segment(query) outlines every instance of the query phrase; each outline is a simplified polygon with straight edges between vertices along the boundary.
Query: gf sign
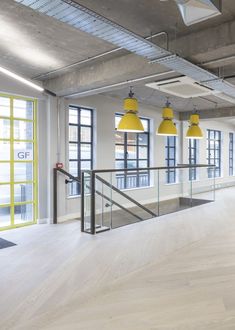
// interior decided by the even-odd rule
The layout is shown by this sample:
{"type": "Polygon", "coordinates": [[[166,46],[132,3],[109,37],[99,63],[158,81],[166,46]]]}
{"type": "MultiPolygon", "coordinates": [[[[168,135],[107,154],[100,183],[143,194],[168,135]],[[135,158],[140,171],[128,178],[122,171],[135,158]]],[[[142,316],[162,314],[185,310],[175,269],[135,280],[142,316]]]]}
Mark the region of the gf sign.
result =
{"type": "Polygon", "coordinates": [[[15,156],[15,160],[23,160],[21,161],[28,160],[33,160],[33,154],[32,150],[15,150],[14,152],[15,156]]]}

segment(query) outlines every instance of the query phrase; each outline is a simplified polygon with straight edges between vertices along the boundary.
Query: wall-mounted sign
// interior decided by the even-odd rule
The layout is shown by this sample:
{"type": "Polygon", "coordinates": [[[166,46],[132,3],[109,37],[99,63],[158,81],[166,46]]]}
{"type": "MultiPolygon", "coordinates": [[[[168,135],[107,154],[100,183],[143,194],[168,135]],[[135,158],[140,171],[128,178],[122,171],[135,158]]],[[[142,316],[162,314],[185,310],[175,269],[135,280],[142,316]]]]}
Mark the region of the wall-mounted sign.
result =
{"type": "Polygon", "coordinates": [[[14,159],[20,161],[29,161],[33,160],[33,151],[31,150],[15,150],[14,153],[14,159]]]}

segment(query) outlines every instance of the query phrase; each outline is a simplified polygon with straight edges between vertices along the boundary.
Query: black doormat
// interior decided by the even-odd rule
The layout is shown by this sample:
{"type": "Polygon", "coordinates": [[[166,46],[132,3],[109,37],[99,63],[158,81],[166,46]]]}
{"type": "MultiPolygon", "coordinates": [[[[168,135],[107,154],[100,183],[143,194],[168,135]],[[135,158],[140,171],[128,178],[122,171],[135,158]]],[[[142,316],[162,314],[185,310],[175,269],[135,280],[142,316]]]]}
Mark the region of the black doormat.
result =
{"type": "Polygon", "coordinates": [[[9,241],[5,240],[1,238],[0,239],[0,249],[8,248],[9,247],[17,245],[16,244],[9,241]]]}

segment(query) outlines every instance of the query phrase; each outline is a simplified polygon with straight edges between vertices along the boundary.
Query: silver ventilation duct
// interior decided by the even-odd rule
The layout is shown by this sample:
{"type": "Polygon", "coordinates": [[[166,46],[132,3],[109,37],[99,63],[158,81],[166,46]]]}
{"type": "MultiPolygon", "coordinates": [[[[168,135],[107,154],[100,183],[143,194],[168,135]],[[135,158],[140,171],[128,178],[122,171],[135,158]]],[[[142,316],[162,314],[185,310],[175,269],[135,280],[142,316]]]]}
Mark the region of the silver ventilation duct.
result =
{"type": "MultiPolygon", "coordinates": [[[[109,42],[117,46],[148,59],[150,63],[158,63],[177,72],[193,79],[202,85],[207,87],[224,93],[235,98],[235,86],[221,79],[217,76],[202,68],[154,44],[104,17],[86,8],[71,0],[13,0],[36,11],[54,18],[72,26],[73,27],[109,42]]],[[[177,0],[181,5],[185,5],[195,3],[213,3],[217,1],[201,0],[196,1],[190,0],[177,0]]]]}
{"type": "Polygon", "coordinates": [[[221,0],[175,0],[181,13],[184,22],[187,26],[203,21],[221,14],[221,0]]]}
{"type": "Polygon", "coordinates": [[[119,25],[92,11],[72,0],[15,0],[16,2],[29,7],[41,13],[54,18],[85,32],[132,52],[144,57],[150,60],[170,54],[168,51],[153,44],[147,40],[125,29],[119,25]]]}

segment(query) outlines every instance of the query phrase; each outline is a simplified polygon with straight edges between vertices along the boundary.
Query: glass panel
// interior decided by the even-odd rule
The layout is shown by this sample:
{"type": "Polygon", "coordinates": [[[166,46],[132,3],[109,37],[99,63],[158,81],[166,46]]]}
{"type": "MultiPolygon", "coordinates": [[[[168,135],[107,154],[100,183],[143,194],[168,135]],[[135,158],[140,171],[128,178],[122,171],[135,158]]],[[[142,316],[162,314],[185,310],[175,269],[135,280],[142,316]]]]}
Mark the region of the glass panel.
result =
{"type": "Polygon", "coordinates": [[[32,122],[28,122],[20,120],[14,120],[14,139],[23,140],[33,140],[33,124],[32,122]]]}
{"type": "Polygon", "coordinates": [[[91,159],[91,145],[89,144],[81,144],[81,159],[91,159]]]}
{"type": "Polygon", "coordinates": [[[81,170],[87,170],[91,169],[91,161],[81,161],[81,170]]]}
{"type": "Polygon", "coordinates": [[[78,159],[78,145],[75,143],[70,143],[69,146],[69,159],[78,159]]]}
{"type": "Polygon", "coordinates": [[[78,123],[78,111],[75,109],[69,109],[69,123],[79,124],[78,123]]]}
{"type": "Polygon", "coordinates": [[[33,103],[32,101],[28,101],[17,99],[15,99],[13,103],[13,116],[17,118],[21,118],[28,119],[32,120],[33,118],[33,103]]]}
{"type": "Polygon", "coordinates": [[[81,127],[81,142],[91,142],[91,128],[89,127],[81,127]]]}
{"type": "Polygon", "coordinates": [[[137,186],[137,175],[136,173],[132,173],[131,175],[131,173],[127,175],[126,178],[126,189],[130,189],[138,187],[137,186]]]}
{"type": "Polygon", "coordinates": [[[0,97],[0,116],[9,117],[10,117],[10,99],[5,97],[0,97]]]}
{"type": "Polygon", "coordinates": [[[80,116],[80,123],[83,125],[90,125],[92,124],[91,121],[92,114],[90,110],[87,110],[83,109],[82,111],[81,109],[80,116]]]}
{"type": "Polygon", "coordinates": [[[146,162],[145,160],[141,160],[140,162],[139,160],[139,166],[140,168],[144,168],[148,167],[148,163],[146,159],[146,162]]]}
{"type": "Polygon", "coordinates": [[[214,131],[215,130],[210,130],[209,133],[209,137],[210,139],[214,139],[215,136],[214,131]]]}
{"type": "Polygon", "coordinates": [[[76,142],[78,141],[78,127],[76,126],[70,125],[69,128],[69,141],[76,142]]]}
{"type": "Polygon", "coordinates": [[[169,183],[175,183],[175,171],[169,171],[169,183]]]}
{"type": "Polygon", "coordinates": [[[136,145],[137,143],[137,134],[135,133],[127,133],[127,144],[130,145],[134,145],[132,144],[136,145]]]}
{"type": "Polygon", "coordinates": [[[115,143],[120,144],[124,144],[124,133],[122,132],[116,132],[115,135],[115,143]]]}
{"type": "Polygon", "coordinates": [[[115,148],[115,158],[118,159],[124,159],[124,146],[122,145],[116,145],[115,148]]]}
{"type": "Polygon", "coordinates": [[[174,147],[175,145],[175,137],[171,137],[173,136],[169,137],[168,138],[168,143],[169,147],[174,147]]]}
{"type": "Polygon", "coordinates": [[[139,145],[147,145],[148,143],[148,135],[147,134],[139,133],[138,136],[139,145]]]}
{"type": "Polygon", "coordinates": [[[148,176],[150,176],[148,172],[147,173],[142,171],[142,173],[140,170],[139,175],[139,186],[142,187],[148,186],[150,184],[149,180],[150,182],[150,177],[148,176]]]}
{"type": "Polygon", "coordinates": [[[10,139],[10,120],[8,119],[1,119],[0,117],[0,139],[10,139]]]}
{"type": "Polygon", "coordinates": [[[10,163],[0,163],[0,182],[10,182],[10,163]]]}
{"type": "Polygon", "coordinates": [[[146,147],[141,146],[140,148],[139,146],[139,158],[146,159],[148,158],[148,148],[146,147]]]}
{"type": "Polygon", "coordinates": [[[10,204],[10,185],[0,185],[0,205],[6,204],[10,204]]]}
{"type": "Polygon", "coordinates": [[[70,161],[69,164],[69,173],[73,175],[73,176],[77,176],[78,174],[78,162],[76,161],[70,161]]]}
{"type": "Polygon", "coordinates": [[[31,204],[28,204],[24,205],[18,205],[14,207],[15,224],[20,224],[30,222],[34,221],[33,220],[33,205],[31,204]]]}
{"type": "Polygon", "coordinates": [[[122,117],[123,116],[116,115],[115,118],[115,127],[117,130],[117,128],[122,117]]]}
{"type": "Polygon", "coordinates": [[[23,142],[14,142],[14,160],[17,161],[25,161],[25,160],[29,161],[33,160],[33,143],[23,142]]]}
{"type": "Polygon", "coordinates": [[[25,202],[32,201],[33,199],[33,184],[16,184],[14,187],[14,201],[17,202],[25,202]]]}
{"type": "Polygon", "coordinates": [[[175,158],[175,148],[169,148],[169,158],[175,158]]]}
{"type": "Polygon", "coordinates": [[[21,162],[19,163],[15,163],[14,166],[14,180],[17,182],[32,181],[33,179],[33,164],[31,163],[25,163],[21,162]]]}
{"type": "Polygon", "coordinates": [[[73,183],[69,183],[68,188],[69,186],[69,195],[71,196],[75,196],[80,194],[80,185],[76,182],[71,182],[73,183]]]}
{"type": "Polygon", "coordinates": [[[3,160],[8,160],[9,162],[10,158],[10,143],[5,141],[0,141],[0,161],[3,160]]]}
{"type": "Polygon", "coordinates": [[[116,169],[121,169],[125,168],[124,165],[124,161],[117,161],[115,162],[116,164],[116,169]]]}
{"type": "Polygon", "coordinates": [[[10,207],[5,207],[1,208],[0,206],[0,228],[3,227],[10,226],[11,224],[10,207]]]}
{"type": "Polygon", "coordinates": [[[127,158],[130,159],[136,159],[137,157],[137,147],[135,146],[127,146],[127,158]]]}
{"type": "Polygon", "coordinates": [[[142,125],[143,123],[144,131],[148,132],[146,131],[148,131],[148,128],[149,124],[148,126],[149,121],[146,119],[141,119],[142,125]]]}
{"type": "Polygon", "coordinates": [[[137,162],[135,161],[129,161],[128,159],[127,164],[127,168],[130,168],[128,169],[133,168],[137,168],[137,162]]]}
{"type": "Polygon", "coordinates": [[[218,140],[220,139],[220,132],[219,131],[215,131],[215,139],[218,140]]]}

